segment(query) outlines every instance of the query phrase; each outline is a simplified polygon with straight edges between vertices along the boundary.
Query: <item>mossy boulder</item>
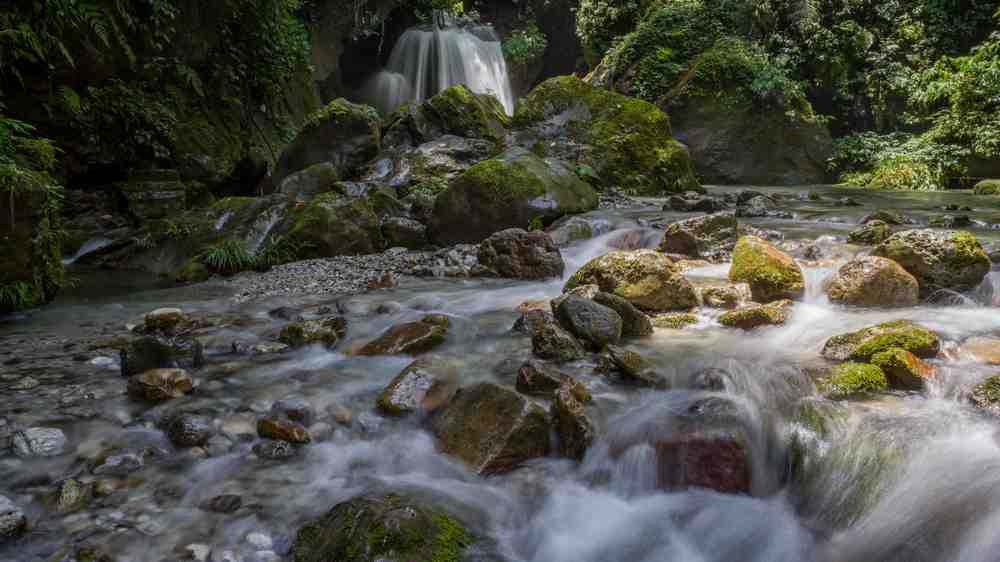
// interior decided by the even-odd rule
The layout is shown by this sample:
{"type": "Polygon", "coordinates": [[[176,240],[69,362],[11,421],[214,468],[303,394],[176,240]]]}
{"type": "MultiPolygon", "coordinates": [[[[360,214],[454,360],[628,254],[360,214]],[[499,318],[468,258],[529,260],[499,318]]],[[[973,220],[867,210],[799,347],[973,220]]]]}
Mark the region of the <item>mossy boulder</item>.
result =
{"type": "Polygon", "coordinates": [[[328,257],[332,256],[375,253],[385,247],[378,217],[371,202],[367,197],[353,198],[334,192],[317,195],[303,206],[292,209],[276,229],[300,246],[303,257],[328,257]]]}
{"type": "Polygon", "coordinates": [[[490,383],[482,383],[461,389],[452,401],[433,418],[431,425],[442,452],[463,461],[473,470],[484,475],[488,475],[509,472],[525,461],[548,454],[551,446],[549,441],[550,421],[546,411],[529,399],[510,389],[490,383]]]}
{"type": "Polygon", "coordinates": [[[973,192],[978,195],[1000,195],[1000,179],[984,179],[976,184],[974,187],[973,192]]]}
{"type": "Polygon", "coordinates": [[[1000,374],[988,377],[984,381],[973,388],[969,396],[970,402],[975,406],[995,416],[1000,416],[1000,374]]]}
{"type": "Polygon", "coordinates": [[[279,192],[286,195],[290,198],[299,201],[307,201],[317,195],[336,190],[337,183],[342,179],[341,172],[336,165],[330,162],[320,162],[293,173],[283,180],[278,188],[279,192]]]}
{"type": "Polygon", "coordinates": [[[605,187],[615,186],[637,194],[652,195],[690,191],[703,191],[695,176],[687,149],[673,138],[669,117],[653,104],[593,87],[573,76],[563,76],[550,79],[540,85],[518,103],[514,120],[516,127],[529,128],[544,140],[553,139],[558,142],[568,139],[591,147],[582,153],[582,162],[591,167],[605,187]]]}
{"type": "Polygon", "coordinates": [[[750,330],[765,326],[777,326],[782,325],[787,321],[789,314],[789,309],[792,303],[788,300],[784,300],[762,305],[755,304],[740,308],[724,313],[719,319],[719,323],[724,326],[746,330],[750,330]]]}
{"type": "Polygon", "coordinates": [[[433,562],[457,561],[470,540],[470,536],[461,523],[446,513],[414,499],[396,495],[364,496],[338,504],[322,517],[304,525],[297,532],[291,550],[291,559],[295,562],[433,562]]]}
{"type": "Polygon", "coordinates": [[[779,250],[762,239],[755,236],[743,236],[733,248],[732,263],[728,278],[734,282],[746,282],[749,286],[753,299],[758,302],[765,303],[781,299],[798,299],[804,294],[804,277],[801,269],[792,257],[779,250]]]}
{"type": "Polygon", "coordinates": [[[376,400],[377,409],[384,414],[398,416],[417,412],[430,413],[441,407],[449,401],[456,390],[457,373],[452,363],[440,358],[419,358],[406,367],[389,383],[376,400]]]}
{"type": "Polygon", "coordinates": [[[880,367],[885,374],[890,386],[897,389],[916,390],[922,389],[926,381],[934,375],[934,368],[905,349],[899,348],[891,348],[885,351],[877,353],[871,357],[871,364],[880,367]]]}
{"type": "Polygon", "coordinates": [[[827,340],[822,351],[822,356],[830,360],[843,361],[849,359],[868,363],[875,354],[895,348],[901,348],[921,358],[931,358],[936,356],[940,350],[940,340],[936,334],[923,326],[908,320],[897,320],[866,327],[857,331],[835,336],[827,340]]]}
{"type": "Polygon", "coordinates": [[[697,294],[693,286],[675,267],[673,263],[667,256],[652,250],[614,251],[594,259],[587,263],[571,276],[564,287],[564,293],[582,285],[596,285],[601,291],[622,297],[641,310],[666,311],[688,309],[698,305],[697,294]]]}
{"type": "Polygon", "coordinates": [[[726,261],[740,234],[737,219],[733,213],[717,213],[684,220],[668,225],[658,248],[660,252],[680,255],[697,259],[706,259],[713,262],[726,261]]]}
{"type": "Polygon", "coordinates": [[[884,372],[878,366],[862,363],[848,362],[836,366],[832,368],[828,377],[820,381],[819,385],[824,394],[833,399],[845,399],[883,391],[889,388],[888,381],[884,372]]]}
{"type": "Polygon", "coordinates": [[[427,352],[443,344],[446,339],[450,322],[446,316],[438,314],[430,314],[417,321],[398,324],[388,329],[375,339],[366,344],[358,351],[358,355],[364,356],[402,354],[415,355],[427,352]]]}
{"type": "Polygon", "coordinates": [[[652,325],[657,328],[670,329],[681,329],[698,323],[698,319],[697,315],[690,313],[666,313],[655,315],[652,319],[652,325]]]}
{"type": "Polygon", "coordinates": [[[491,94],[474,93],[467,86],[459,84],[450,87],[419,104],[404,104],[387,117],[385,139],[388,145],[419,144],[438,139],[446,135],[485,140],[498,143],[504,140],[511,121],[499,100],[491,94]]]}
{"type": "Polygon", "coordinates": [[[940,290],[966,291],[977,287],[990,271],[991,261],[976,236],[966,231],[938,231],[922,229],[904,231],[895,234],[874,249],[873,255],[884,257],[894,260],[918,280],[921,297],[926,297],[940,290]]]}
{"type": "Polygon", "coordinates": [[[494,158],[478,163],[453,180],[445,191],[437,196],[433,213],[429,222],[429,228],[431,239],[441,244],[478,243],[496,232],[511,228],[526,228],[536,222],[548,223],[568,214],[582,213],[596,208],[598,201],[597,193],[562,161],[540,158],[526,149],[515,147],[494,158]]]}
{"type": "Polygon", "coordinates": [[[493,234],[479,245],[478,255],[479,263],[501,277],[520,279],[544,279],[562,276],[565,265],[561,254],[548,234],[541,231],[526,231],[522,229],[508,229],[493,234]]]}
{"type": "Polygon", "coordinates": [[[901,307],[917,305],[919,297],[919,286],[917,280],[897,263],[889,259],[872,256],[867,256],[852,260],[840,268],[836,274],[826,283],[825,289],[832,302],[855,306],[878,307],[901,307]]]}
{"type": "Polygon", "coordinates": [[[342,176],[350,176],[358,173],[365,164],[377,154],[380,145],[381,135],[380,119],[375,109],[368,106],[355,104],[341,98],[333,101],[308,118],[295,139],[280,156],[273,177],[274,184],[281,186],[285,179],[294,173],[320,163],[327,162],[333,165],[342,176]]]}
{"type": "Polygon", "coordinates": [[[848,234],[848,242],[853,244],[875,246],[880,244],[892,236],[892,228],[885,222],[881,220],[873,220],[860,226],[848,234]]]}

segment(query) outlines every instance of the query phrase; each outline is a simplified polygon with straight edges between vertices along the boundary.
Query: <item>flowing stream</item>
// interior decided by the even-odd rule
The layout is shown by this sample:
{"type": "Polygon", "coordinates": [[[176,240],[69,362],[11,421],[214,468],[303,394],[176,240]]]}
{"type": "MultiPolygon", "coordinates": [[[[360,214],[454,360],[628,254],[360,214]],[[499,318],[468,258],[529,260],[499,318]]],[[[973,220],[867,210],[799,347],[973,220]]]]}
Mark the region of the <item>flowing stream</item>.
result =
{"type": "MultiPolygon", "coordinates": [[[[1000,334],[996,267],[979,289],[947,303],[896,310],[852,309],[831,305],[821,293],[822,280],[853,255],[842,240],[874,208],[895,208],[921,220],[950,202],[975,206],[970,215],[985,225],[1000,223],[997,200],[954,194],[875,194],[810,187],[828,198],[850,195],[863,203],[858,209],[788,198],[795,220],[764,219],[748,221],[821,248],[824,260],[803,263],[809,287],[786,325],[747,333],[720,327],[715,310],[698,309],[699,323],[684,330],[660,329],[650,338],[630,340],[627,347],[646,355],[671,382],[670,390],[632,389],[608,382],[586,360],[563,367],[591,390],[600,436],[581,462],[546,457],[504,476],[484,478],[439,453],[421,418],[383,418],[374,409],[375,396],[411,360],[400,356],[358,357],[343,353],[395,324],[436,311],[450,316],[453,326],[441,353],[459,361],[462,385],[486,380],[512,386],[518,365],[531,356],[529,338],[511,333],[520,302],[557,297],[564,281],[522,282],[491,279],[404,279],[397,287],[354,296],[316,295],[308,299],[233,304],[225,285],[217,282],[182,288],[154,286],[146,278],[116,283],[81,270],[81,284],[48,307],[0,323],[0,386],[35,378],[36,388],[0,392],[0,422],[62,428],[69,439],[65,455],[26,460],[0,451],[0,492],[24,507],[33,524],[26,539],[0,552],[1,560],[56,560],[67,544],[110,544],[119,560],[168,561],[185,545],[202,544],[241,560],[285,559],[297,526],[341,501],[372,490],[429,496],[455,513],[476,534],[467,559],[546,562],[653,561],[692,562],[911,562],[1000,560],[1000,453],[996,422],[965,403],[967,389],[1000,370],[955,351],[966,337],[1000,334]],[[939,375],[925,392],[893,392],[865,402],[830,402],[820,397],[808,373],[827,337],[898,317],[916,320],[941,334],[944,352],[933,362],[939,375]],[[196,393],[153,408],[128,400],[115,357],[88,351],[91,340],[119,335],[147,311],[163,306],[242,320],[210,337],[196,393]],[[725,416],[748,437],[752,457],[750,495],[728,495],[701,489],[667,491],[657,488],[651,450],[641,437],[676,432],[692,409],[725,402],[725,416]],[[175,449],[153,423],[170,408],[205,413],[218,427],[238,425],[287,398],[305,398],[318,414],[344,407],[354,413],[348,426],[330,422],[326,435],[289,462],[264,462],[250,454],[251,440],[199,453],[175,449]],[[231,343],[271,341],[282,323],[266,313],[280,305],[309,310],[326,305],[348,316],[349,334],[336,351],[312,347],[281,355],[233,355],[231,343]],[[120,476],[121,490],[92,500],[79,513],[59,514],[45,503],[54,486],[67,478],[94,479],[86,460],[109,448],[144,448],[163,451],[140,471],[120,476]],[[241,495],[243,508],[227,515],[198,509],[207,499],[224,494],[241,495]],[[804,403],[823,419],[826,432],[796,421],[804,403]],[[710,368],[724,374],[722,386],[706,391],[696,378],[710,368]],[[248,538],[255,533],[271,537],[269,547],[248,538]],[[792,469],[791,450],[797,447],[799,462],[792,469]]],[[[660,225],[692,216],[658,210],[663,201],[650,201],[649,208],[591,213],[609,232],[563,249],[567,274],[619,244],[623,233],[639,230],[641,245],[655,247],[660,225]]],[[[694,269],[685,274],[700,283],[723,282],[728,265],[694,269]]],[[[997,244],[1000,231],[974,228],[985,245],[997,244]]]]}
{"type": "Polygon", "coordinates": [[[509,80],[501,43],[491,26],[465,24],[438,11],[432,24],[407,30],[393,48],[387,66],[375,74],[363,88],[362,98],[379,110],[383,115],[387,115],[405,102],[421,102],[454,85],[465,84],[472,92],[492,94],[498,99],[508,114],[513,115],[514,99],[509,80]]]}

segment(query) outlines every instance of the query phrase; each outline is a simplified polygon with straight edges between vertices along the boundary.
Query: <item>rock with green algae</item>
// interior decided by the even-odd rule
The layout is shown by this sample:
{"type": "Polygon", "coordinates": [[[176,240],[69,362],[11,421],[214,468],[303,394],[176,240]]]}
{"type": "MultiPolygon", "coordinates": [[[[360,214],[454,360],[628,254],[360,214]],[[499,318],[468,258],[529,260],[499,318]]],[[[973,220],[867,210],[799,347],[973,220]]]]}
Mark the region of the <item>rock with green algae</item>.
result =
{"type": "Polygon", "coordinates": [[[291,550],[291,559],[295,562],[458,562],[471,537],[461,523],[450,515],[423,502],[400,495],[363,496],[338,504],[322,517],[304,525],[297,532],[291,550]]]}
{"type": "Polygon", "coordinates": [[[970,402],[975,406],[995,416],[1000,416],[1000,374],[989,377],[973,388],[969,396],[970,402]]]}
{"type": "Polygon", "coordinates": [[[765,304],[754,304],[727,312],[719,318],[719,323],[724,326],[746,330],[751,330],[761,327],[782,325],[787,321],[791,304],[791,300],[783,300],[765,304]]]}
{"type": "Polygon", "coordinates": [[[566,163],[553,159],[543,159],[520,147],[513,147],[497,157],[476,164],[451,181],[447,189],[437,196],[433,212],[428,225],[431,239],[441,244],[478,243],[496,232],[511,228],[526,228],[539,221],[547,223],[566,215],[581,213],[595,209],[598,203],[598,196],[591,186],[581,180],[566,163]]]}
{"type": "Polygon", "coordinates": [[[526,397],[510,389],[491,383],[482,383],[460,390],[448,405],[435,416],[431,423],[431,428],[438,441],[439,450],[464,462],[474,471],[483,475],[506,473],[528,460],[547,455],[551,447],[549,436],[551,425],[546,411],[526,397]]]}
{"type": "Polygon", "coordinates": [[[408,103],[398,108],[385,119],[387,124],[385,136],[387,144],[398,145],[408,141],[417,144],[437,139],[445,135],[449,135],[500,142],[505,138],[511,120],[500,103],[492,94],[473,93],[467,86],[459,84],[448,88],[419,104],[408,103]]]}
{"type": "Polygon", "coordinates": [[[376,401],[377,409],[384,414],[396,416],[419,412],[430,413],[445,405],[451,398],[457,389],[457,371],[453,362],[440,358],[420,358],[411,363],[400,372],[379,395],[376,401]]]}
{"type": "Polygon", "coordinates": [[[375,109],[365,105],[355,104],[341,98],[333,101],[308,118],[293,142],[283,151],[278,161],[273,177],[274,184],[281,186],[285,179],[294,173],[319,163],[328,162],[335,166],[342,176],[348,176],[357,172],[377,154],[380,145],[381,133],[380,119],[375,109]]]}
{"type": "Polygon", "coordinates": [[[692,313],[664,313],[655,315],[652,319],[652,325],[657,328],[672,329],[681,329],[698,323],[698,316],[692,313]]]}
{"type": "Polygon", "coordinates": [[[983,179],[974,186],[973,193],[979,195],[1000,195],[1000,179],[983,179]]]}
{"type": "Polygon", "coordinates": [[[875,354],[894,348],[901,348],[921,358],[930,358],[936,356],[940,350],[940,340],[936,334],[923,326],[908,320],[897,320],[866,327],[858,331],[834,336],[827,340],[822,351],[822,356],[830,360],[841,361],[849,359],[868,363],[875,354]]]}
{"type": "Polygon", "coordinates": [[[589,261],[571,276],[564,287],[564,293],[582,285],[594,284],[602,291],[623,298],[641,310],[656,311],[686,310],[698,305],[697,294],[693,286],[675,267],[673,263],[667,256],[652,250],[614,251],[589,261]]]}
{"type": "Polygon", "coordinates": [[[879,367],[884,372],[891,387],[895,389],[912,390],[919,390],[923,388],[926,381],[934,376],[934,368],[905,349],[899,348],[889,348],[891,349],[877,353],[871,357],[871,364],[879,367]]]}
{"type": "Polygon", "coordinates": [[[331,191],[317,196],[303,206],[291,209],[274,230],[301,247],[302,257],[329,257],[341,255],[368,254],[381,250],[385,244],[377,215],[371,201],[366,197],[352,198],[331,191]]]}
{"type": "Polygon", "coordinates": [[[873,255],[889,258],[898,263],[918,280],[921,297],[926,297],[940,290],[966,291],[977,287],[990,271],[991,261],[976,236],[966,231],[940,231],[924,229],[917,229],[896,233],[874,249],[873,255]]]}
{"type": "Polygon", "coordinates": [[[878,366],[862,363],[848,362],[836,366],[832,368],[828,377],[820,381],[819,385],[824,394],[831,399],[844,399],[887,390],[889,386],[885,373],[878,366]]]}
{"type": "Polygon", "coordinates": [[[749,285],[752,297],[757,302],[766,303],[781,299],[796,299],[803,295],[805,286],[802,270],[792,257],[779,250],[762,239],[755,236],[745,236],[740,238],[733,250],[732,263],[728,278],[734,282],[744,282],[749,285]]]}
{"type": "Polygon", "coordinates": [[[427,352],[443,344],[447,336],[450,322],[447,316],[439,314],[430,314],[417,321],[395,325],[384,332],[378,337],[361,347],[357,354],[364,356],[401,354],[416,355],[427,352]]]}
{"type": "Polygon", "coordinates": [[[514,121],[516,127],[537,129],[539,134],[555,141],[571,140],[589,146],[590,150],[582,151],[582,163],[590,166],[605,187],[615,186],[638,194],[649,195],[690,191],[704,191],[696,179],[688,150],[673,138],[669,117],[653,104],[593,87],[573,76],[561,76],[543,82],[518,103],[514,121]]]}
{"type": "Polygon", "coordinates": [[[340,316],[323,320],[311,320],[286,324],[279,333],[279,341],[294,348],[314,344],[318,344],[333,348],[346,333],[346,320],[340,316]]]}
{"type": "Polygon", "coordinates": [[[877,307],[903,307],[916,305],[919,298],[919,286],[917,280],[897,263],[889,259],[875,256],[865,256],[853,260],[841,267],[835,275],[826,282],[825,289],[831,301],[837,303],[856,306],[877,307]]]}
{"type": "Polygon", "coordinates": [[[848,242],[853,244],[875,246],[880,244],[893,235],[892,230],[888,223],[876,219],[862,225],[848,234],[848,242]]]}

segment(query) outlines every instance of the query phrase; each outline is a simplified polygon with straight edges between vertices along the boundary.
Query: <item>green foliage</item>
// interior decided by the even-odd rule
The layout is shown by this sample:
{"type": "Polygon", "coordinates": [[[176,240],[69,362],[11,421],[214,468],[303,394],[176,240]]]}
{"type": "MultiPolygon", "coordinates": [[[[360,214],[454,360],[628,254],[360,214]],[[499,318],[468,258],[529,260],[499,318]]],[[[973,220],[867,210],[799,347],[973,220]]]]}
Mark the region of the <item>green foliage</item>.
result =
{"type": "Polygon", "coordinates": [[[523,27],[510,33],[508,37],[503,43],[503,51],[506,61],[513,64],[526,64],[540,57],[545,51],[547,47],[547,39],[534,20],[529,20],[523,27]]]}
{"type": "Polygon", "coordinates": [[[244,242],[237,240],[227,240],[208,247],[201,252],[200,259],[204,265],[214,272],[222,274],[232,274],[253,269],[257,264],[256,258],[249,251],[244,242]]]}
{"type": "Polygon", "coordinates": [[[589,62],[596,64],[608,51],[614,43],[617,37],[633,28],[642,15],[644,6],[650,2],[639,0],[582,0],[576,12],[577,33],[589,62]]]}
{"type": "Polygon", "coordinates": [[[886,190],[928,191],[945,189],[949,177],[961,176],[964,172],[964,163],[970,152],[960,146],[935,143],[925,135],[918,136],[907,133],[880,134],[873,132],[865,132],[835,140],[835,152],[829,163],[831,170],[839,175],[842,182],[863,187],[886,190]]]}
{"type": "Polygon", "coordinates": [[[0,113],[0,193],[9,193],[12,198],[16,195],[36,191],[45,191],[53,194],[53,203],[60,201],[61,189],[50,173],[55,168],[58,151],[48,139],[35,137],[35,127],[25,122],[7,117],[0,113]]]}
{"type": "Polygon", "coordinates": [[[37,304],[37,298],[34,285],[25,281],[17,281],[0,286],[0,311],[12,311],[21,310],[37,304]]]}
{"type": "Polygon", "coordinates": [[[409,188],[409,193],[419,193],[434,197],[447,189],[448,183],[444,177],[438,176],[433,176],[425,179],[414,185],[409,188]]]}
{"type": "Polygon", "coordinates": [[[532,219],[527,226],[526,230],[530,232],[536,231],[540,231],[544,230],[544,226],[541,217],[537,216],[532,218],[532,219]]]}
{"type": "Polygon", "coordinates": [[[256,268],[268,268],[297,260],[303,253],[303,244],[279,235],[271,238],[267,244],[254,257],[256,268]]]}

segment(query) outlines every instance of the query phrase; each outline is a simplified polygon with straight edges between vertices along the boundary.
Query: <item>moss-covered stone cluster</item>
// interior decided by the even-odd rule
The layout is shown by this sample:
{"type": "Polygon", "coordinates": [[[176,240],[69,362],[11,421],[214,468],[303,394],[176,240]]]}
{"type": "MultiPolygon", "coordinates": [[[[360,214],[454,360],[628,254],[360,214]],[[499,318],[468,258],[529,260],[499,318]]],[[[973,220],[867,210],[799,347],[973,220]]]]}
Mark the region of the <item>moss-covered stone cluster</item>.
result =
{"type": "Polygon", "coordinates": [[[745,236],[740,238],[733,250],[732,265],[729,274],[729,279],[734,282],[744,282],[749,284],[754,301],[765,303],[781,299],[795,299],[801,297],[804,291],[804,277],[801,269],[793,258],[759,238],[754,236],[745,236]]]}
{"type": "Polygon", "coordinates": [[[854,397],[870,393],[883,391],[889,388],[885,373],[877,366],[863,363],[849,362],[834,367],[831,371],[829,377],[820,383],[821,389],[831,398],[838,399],[854,397]]]}

